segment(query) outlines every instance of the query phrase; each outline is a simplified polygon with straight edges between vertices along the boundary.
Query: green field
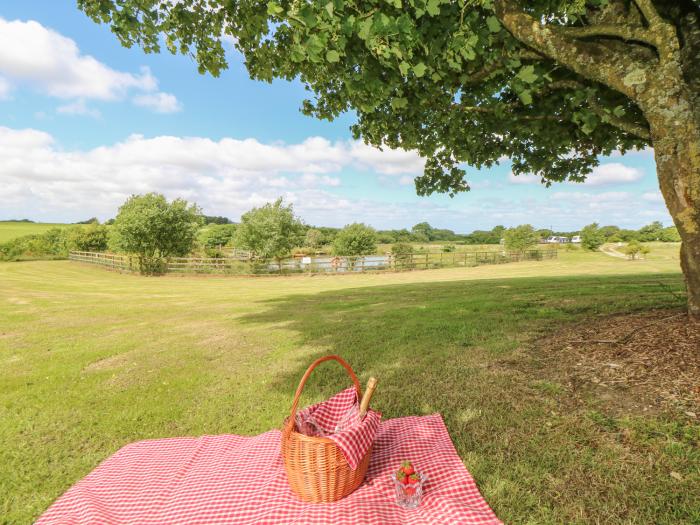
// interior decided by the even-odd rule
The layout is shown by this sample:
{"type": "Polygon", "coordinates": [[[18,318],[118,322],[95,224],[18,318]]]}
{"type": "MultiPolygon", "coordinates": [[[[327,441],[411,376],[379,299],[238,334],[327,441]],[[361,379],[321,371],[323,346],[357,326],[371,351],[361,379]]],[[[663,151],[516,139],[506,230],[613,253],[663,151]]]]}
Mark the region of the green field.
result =
{"type": "Polygon", "coordinates": [[[33,223],[4,221],[0,221],[0,244],[22,236],[43,233],[52,228],[66,226],[65,224],[51,223],[33,223]]]}
{"type": "MultiPolygon", "coordinates": [[[[658,245],[645,261],[626,261],[599,253],[561,252],[558,260],[412,272],[360,275],[245,278],[168,276],[153,278],[125,275],[65,261],[0,263],[0,466],[0,524],[26,524],[39,515],[55,498],[124,444],[144,438],[224,433],[256,434],[280,425],[300,376],[313,358],[330,353],[340,353],[357,369],[363,383],[372,374],[381,380],[373,403],[387,418],[441,412],[460,455],[492,507],[506,524],[592,523],[659,524],[700,523],[700,427],[681,413],[608,415],[604,399],[591,394],[583,407],[566,408],[569,390],[522,373],[537,356],[537,338],[566,324],[609,313],[679,307],[679,300],[667,290],[682,290],[676,245],[658,245]]],[[[319,400],[347,383],[340,370],[331,366],[320,368],[307,387],[306,401],[319,400]]]]}

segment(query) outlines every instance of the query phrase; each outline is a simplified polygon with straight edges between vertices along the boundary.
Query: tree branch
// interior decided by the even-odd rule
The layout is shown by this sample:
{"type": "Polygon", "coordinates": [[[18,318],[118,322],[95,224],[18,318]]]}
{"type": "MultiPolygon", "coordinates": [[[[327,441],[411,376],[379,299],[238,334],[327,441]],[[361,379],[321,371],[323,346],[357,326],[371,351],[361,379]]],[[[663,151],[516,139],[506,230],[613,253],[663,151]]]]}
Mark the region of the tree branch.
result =
{"type": "Polygon", "coordinates": [[[624,25],[605,25],[595,25],[579,27],[557,27],[556,31],[566,36],[574,38],[586,38],[599,36],[604,37],[619,38],[625,41],[640,42],[656,47],[656,38],[643,28],[624,25]]]}
{"type": "MultiPolygon", "coordinates": [[[[651,140],[650,131],[643,125],[628,121],[606,111],[604,107],[597,100],[594,92],[590,90],[587,95],[586,101],[590,109],[606,123],[645,140],[651,140]]],[[[559,80],[546,85],[539,93],[545,94],[560,89],[569,89],[571,90],[578,89],[587,90],[586,86],[576,80],[559,80]]]]}
{"type": "Polygon", "coordinates": [[[605,111],[605,109],[598,101],[593,93],[590,93],[587,98],[587,102],[591,110],[603,120],[604,122],[633,135],[645,140],[650,141],[651,137],[649,129],[639,124],[628,121],[605,111]]]}
{"type": "Polygon", "coordinates": [[[651,27],[663,24],[663,21],[653,4],[652,0],[634,0],[634,2],[646,20],[650,27],[651,27]]]}
{"type": "Polygon", "coordinates": [[[469,76],[468,83],[475,83],[484,80],[499,69],[504,66],[503,62],[493,62],[493,63],[486,65],[481,69],[476,71],[469,76]]]}
{"type": "MultiPolygon", "coordinates": [[[[542,115],[518,114],[507,112],[506,116],[514,119],[526,121],[537,121],[546,120],[558,122],[565,122],[565,120],[555,115],[542,115]]],[[[492,114],[496,113],[497,108],[480,106],[472,106],[454,105],[454,107],[462,111],[481,113],[487,113],[492,114]]],[[[517,106],[517,104],[504,104],[504,107],[509,108],[513,108],[517,106]]]]}
{"type": "Polygon", "coordinates": [[[634,59],[630,59],[630,55],[593,42],[585,42],[569,38],[551,26],[545,25],[521,9],[515,0],[495,0],[494,5],[497,16],[504,26],[514,37],[527,46],[568,68],[583,77],[603,84],[624,94],[634,100],[637,96],[637,86],[624,80],[628,74],[643,75],[651,69],[649,63],[634,59]]]}

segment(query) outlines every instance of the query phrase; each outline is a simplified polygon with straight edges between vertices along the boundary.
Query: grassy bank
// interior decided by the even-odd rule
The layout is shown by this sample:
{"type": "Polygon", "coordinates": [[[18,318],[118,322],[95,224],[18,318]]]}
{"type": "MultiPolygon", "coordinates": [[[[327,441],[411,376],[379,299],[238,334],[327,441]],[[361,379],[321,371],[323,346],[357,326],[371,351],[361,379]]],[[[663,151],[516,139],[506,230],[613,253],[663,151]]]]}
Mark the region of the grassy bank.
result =
{"type": "Polygon", "coordinates": [[[56,227],[61,227],[68,226],[65,224],[53,223],[32,223],[5,221],[0,221],[0,244],[21,236],[40,234],[56,227]]]}
{"type": "MultiPolygon", "coordinates": [[[[363,381],[371,374],[381,379],[374,404],[387,417],[442,412],[458,452],[496,512],[506,523],[696,523],[700,520],[698,482],[700,428],[680,413],[608,415],[604,399],[592,395],[584,407],[564,411],[568,391],[562,386],[523,375],[523,365],[531,366],[537,338],[565,324],[608,313],[679,306],[676,293],[683,285],[674,248],[656,249],[647,260],[631,262],[596,253],[564,252],[554,261],[389,274],[274,278],[175,277],[143,278],[65,262],[0,263],[0,422],[0,523],[25,524],[42,512],[55,498],[121,446],[137,439],[210,433],[258,433],[281,424],[301,374],[314,357],[339,352],[358,370],[363,381]]],[[[347,382],[340,371],[328,365],[308,384],[306,401],[318,400],[347,382]]]]}

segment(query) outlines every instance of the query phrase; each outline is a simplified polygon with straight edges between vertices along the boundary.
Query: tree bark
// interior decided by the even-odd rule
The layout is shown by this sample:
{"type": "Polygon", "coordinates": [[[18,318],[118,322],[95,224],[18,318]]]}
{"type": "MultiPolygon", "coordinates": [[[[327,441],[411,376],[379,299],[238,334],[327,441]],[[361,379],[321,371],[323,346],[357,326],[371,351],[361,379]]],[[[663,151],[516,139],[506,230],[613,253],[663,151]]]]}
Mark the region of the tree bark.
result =
{"type": "Polygon", "coordinates": [[[662,68],[656,73],[640,96],[639,103],[649,124],[654,151],[660,188],[667,206],[681,237],[682,243],[680,255],[688,293],[688,312],[691,318],[700,322],[700,123],[696,117],[698,108],[694,107],[692,93],[679,70],[672,65],[667,68],[662,68]]]}
{"type": "Polygon", "coordinates": [[[676,93],[669,96],[660,91],[655,104],[652,99],[642,104],[644,106],[651,102],[652,107],[642,107],[650,126],[659,185],[668,209],[681,237],[681,265],[688,292],[688,315],[700,322],[700,126],[693,116],[689,96],[684,96],[680,88],[676,93]]]}

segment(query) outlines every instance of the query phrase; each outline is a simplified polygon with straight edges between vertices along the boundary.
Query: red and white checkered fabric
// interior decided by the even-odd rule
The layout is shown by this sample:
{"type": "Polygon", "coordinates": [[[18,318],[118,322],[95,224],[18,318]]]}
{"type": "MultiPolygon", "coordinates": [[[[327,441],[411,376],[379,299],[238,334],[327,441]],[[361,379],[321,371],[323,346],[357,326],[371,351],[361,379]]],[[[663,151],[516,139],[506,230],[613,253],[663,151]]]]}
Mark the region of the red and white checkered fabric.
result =
{"type": "Polygon", "coordinates": [[[381,414],[369,409],[361,422],[359,418],[359,408],[356,390],[351,387],[339,393],[325,401],[305,408],[297,414],[297,421],[305,422],[311,419],[323,430],[325,435],[337,444],[351,468],[356,469],[368,449],[373,443],[381,418],[381,414]],[[344,423],[344,427],[342,431],[335,433],[336,426],[340,423],[344,423]]]}
{"type": "Polygon", "coordinates": [[[479,493],[475,483],[457,455],[440,414],[421,417],[408,417],[384,421],[379,427],[366,480],[355,492],[338,502],[323,504],[304,503],[298,500],[288,487],[280,453],[280,433],[277,429],[254,437],[227,435],[141,441],[124,447],[65,493],[37,520],[36,525],[174,525],[223,524],[394,525],[413,524],[488,525],[501,523],[479,493]],[[421,506],[410,511],[396,505],[392,477],[402,460],[411,459],[417,469],[428,477],[421,506]]]}

